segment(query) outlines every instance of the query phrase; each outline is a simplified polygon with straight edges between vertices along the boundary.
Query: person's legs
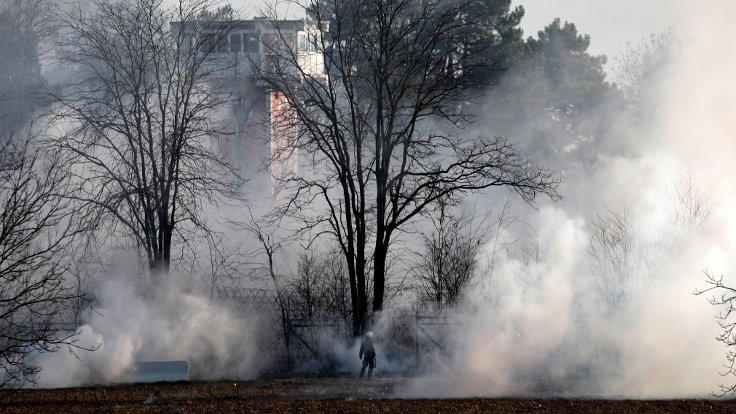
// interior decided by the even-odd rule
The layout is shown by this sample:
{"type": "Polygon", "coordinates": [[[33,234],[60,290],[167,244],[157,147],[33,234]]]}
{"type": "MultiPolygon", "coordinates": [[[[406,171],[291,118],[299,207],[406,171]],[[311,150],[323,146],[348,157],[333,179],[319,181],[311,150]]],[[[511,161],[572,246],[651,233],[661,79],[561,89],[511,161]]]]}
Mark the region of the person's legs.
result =
{"type": "Polygon", "coordinates": [[[373,370],[375,366],[375,356],[374,358],[370,360],[368,372],[368,378],[371,378],[373,370]]]}
{"type": "MultiPolygon", "coordinates": [[[[362,378],[365,372],[366,368],[368,364],[368,363],[367,359],[364,359],[363,362],[360,374],[360,378],[362,378]]],[[[369,373],[369,378],[371,374],[370,375],[370,370],[369,373]]],[[[372,372],[372,369],[371,370],[372,372]]]]}

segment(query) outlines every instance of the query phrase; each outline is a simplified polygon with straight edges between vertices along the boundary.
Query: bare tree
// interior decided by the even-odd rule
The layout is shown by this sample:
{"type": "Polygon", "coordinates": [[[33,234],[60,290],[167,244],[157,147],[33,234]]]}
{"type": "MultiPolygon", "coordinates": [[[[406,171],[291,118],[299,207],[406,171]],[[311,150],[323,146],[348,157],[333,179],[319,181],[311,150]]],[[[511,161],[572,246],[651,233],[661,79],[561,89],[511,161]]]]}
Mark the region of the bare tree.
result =
{"type": "Polygon", "coordinates": [[[430,232],[421,232],[421,239],[423,247],[417,255],[413,272],[418,281],[418,287],[423,300],[431,302],[440,307],[451,306],[457,303],[463,290],[470,280],[477,266],[477,253],[482,243],[486,241],[486,229],[483,223],[474,222],[474,215],[465,215],[459,216],[454,214],[444,200],[438,200],[436,211],[430,218],[432,225],[430,232]]]}
{"type": "Polygon", "coordinates": [[[591,225],[591,237],[587,252],[593,260],[597,278],[598,291],[603,297],[610,313],[620,309],[626,298],[627,286],[634,274],[636,262],[635,257],[636,248],[630,221],[630,214],[625,210],[621,213],[617,213],[608,208],[602,213],[597,213],[591,225]]]}
{"type": "Polygon", "coordinates": [[[653,103],[659,97],[654,92],[659,83],[659,79],[673,59],[678,47],[678,39],[672,31],[654,34],[635,45],[628,43],[616,59],[618,63],[616,81],[622,90],[627,101],[631,106],[636,116],[644,118],[651,114],[653,103]]]}
{"type": "Polygon", "coordinates": [[[4,140],[0,145],[0,368],[0,385],[5,386],[16,386],[28,381],[33,382],[40,368],[32,363],[31,355],[40,351],[54,351],[64,345],[74,346],[77,334],[76,313],[83,298],[70,269],[74,262],[73,242],[83,228],[79,227],[79,217],[73,203],[63,196],[69,181],[57,157],[41,152],[36,146],[29,131],[25,138],[4,140]]]}
{"type": "Polygon", "coordinates": [[[282,92],[292,111],[273,130],[277,132],[297,131],[291,144],[308,157],[309,171],[286,178],[291,197],[280,213],[295,215],[311,227],[320,225],[338,241],[346,262],[350,282],[354,333],[358,334],[366,327],[368,311],[366,278],[367,260],[373,256],[373,312],[380,311],[384,304],[387,258],[393,237],[440,197],[457,202],[465,193],[495,186],[512,188],[530,203],[541,193],[556,199],[556,178],[546,170],[531,167],[519,154],[515,146],[503,138],[471,137],[460,128],[470,121],[465,112],[469,89],[479,86],[474,73],[490,66],[484,49],[493,45],[480,30],[474,14],[467,12],[474,1],[375,0],[358,3],[346,0],[326,0],[301,3],[313,18],[315,27],[330,29],[309,31],[305,44],[309,50],[316,50],[324,61],[324,71],[314,71],[315,59],[307,59],[295,40],[280,31],[278,19],[272,22],[281,36],[264,43],[271,63],[256,67],[259,80],[271,90],[282,92]],[[325,205],[326,214],[316,214],[309,205],[320,199],[325,205]]]}
{"type": "Polygon", "coordinates": [[[337,317],[349,319],[349,284],[344,269],[343,261],[339,259],[340,255],[332,254],[325,254],[312,250],[305,250],[299,257],[296,277],[291,281],[289,293],[291,308],[294,313],[310,318],[317,317],[337,317]]]}
{"type": "MultiPolygon", "coordinates": [[[[697,288],[694,292],[695,295],[713,294],[708,298],[708,302],[719,309],[719,313],[716,317],[717,322],[722,332],[715,339],[726,346],[726,362],[724,365],[724,371],[720,373],[723,376],[736,376],[736,287],[729,285],[723,283],[723,276],[717,277],[712,275],[706,270],[704,273],[706,277],[706,288],[701,290],[697,288]]],[[[719,390],[712,393],[720,397],[736,394],[736,385],[719,385],[719,390]]]]}
{"type": "Polygon", "coordinates": [[[700,188],[696,184],[693,180],[692,175],[682,176],[674,183],[675,201],[675,223],[685,227],[696,228],[701,227],[711,215],[712,204],[709,196],[700,188]]]}
{"type": "Polygon", "coordinates": [[[305,252],[300,255],[297,267],[297,277],[291,282],[291,298],[292,307],[296,312],[309,318],[313,318],[321,306],[321,300],[326,299],[321,294],[320,283],[326,270],[324,264],[314,253],[305,252]],[[296,307],[300,309],[294,309],[296,307]]]}
{"type": "Polygon", "coordinates": [[[217,151],[216,140],[222,138],[222,126],[214,120],[215,112],[228,100],[208,80],[227,68],[227,58],[219,58],[217,44],[228,33],[227,13],[214,13],[220,24],[208,25],[201,20],[211,18],[207,0],[181,0],[172,5],[160,0],[137,0],[129,1],[95,0],[85,9],[78,9],[59,17],[66,28],[66,34],[59,42],[63,62],[75,68],[78,74],[62,92],[55,94],[55,116],[62,134],[49,142],[61,152],[72,166],[76,187],[70,196],[84,203],[88,217],[98,229],[126,235],[143,252],[150,270],[168,271],[172,258],[172,245],[178,242],[182,249],[190,248],[194,234],[211,231],[203,213],[204,206],[238,195],[238,173],[217,151]]]}

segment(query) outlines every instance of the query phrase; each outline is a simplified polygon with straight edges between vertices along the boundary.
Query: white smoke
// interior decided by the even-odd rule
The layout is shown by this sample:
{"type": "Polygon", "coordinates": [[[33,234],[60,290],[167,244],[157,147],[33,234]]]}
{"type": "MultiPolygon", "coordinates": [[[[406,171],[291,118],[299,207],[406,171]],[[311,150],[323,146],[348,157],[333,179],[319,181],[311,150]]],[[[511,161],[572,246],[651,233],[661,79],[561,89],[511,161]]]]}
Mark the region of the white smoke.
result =
{"type": "MultiPolygon", "coordinates": [[[[703,270],[736,278],[736,263],[732,253],[736,248],[736,190],[734,186],[736,145],[736,88],[732,88],[736,59],[723,45],[736,37],[736,5],[726,1],[712,1],[693,11],[685,27],[675,29],[683,43],[676,57],[657,83],[660,89],[652,120],[632,131],[625,125],[611,125],[628,145],[636,146],[627,156],[599,153],[593,175],[568,175],[563,190],[565,202],[541,205],[539,212],[516,211],[534,232],[541,253],[534,260],[488,244],[482,258],[487,261],[493,255],[493,273],[483,262],[460,316],[466,322],[452,334],[451,356],[434,372],[417,379],[402,395],[441,397],[528,395],[539,393],[639,397],[704,396],[728,379],[717,375],[725,358],[723,346],[715,341],[714,309],[702,297],[692,296],[693,289],[703,286],[703,270]],[[607,208],[628,218],[627,235],[631,243],[630,277],[620,283],[626,298],[613,312],[603,298],[599,272],[588,248],[594,240],[592,229],[597,214],[606,215],[607,208]],[[695,226],[686,226],[678,218],[678,184],[686,176],[706,199],[710,214],[695,226]]],[[[263,325],[258,317],[202,295],[180,275],[171,275],[155,283],[139,280],[136,272],[119,271],[96,280],[97,313],[92,314],[79,339],[79,345],[101,348],[94,352],[58,352],[40,356],[42,387],[123,381],[135,361],[183,359],[189,361],[191,374],[198,378],[253,378],[270,364],[260,343],[263,325]]],[[[332,351],[346,370],[358,371],[356,343],[332,351]]],[[[496,243],[518,240],[518,231],[504,230],[496,243]]],[[[384,369],[386,349],[379,349],[378,373],[384,369]]]]}
{"type": "Polygon", "coordinates": [[[89,348],[100,347],[94,352],[79,351],[67,352],[65,348],[55,353],[41,354],[39,363],[43,368],[39,380],[39,386],[50,387],[122,382],[129,381],[133,363],[140,361],[165,360],[188,360],[191,379],[254,378],[269,365],[269,361],[260,350],[263,346],[259,342],[263,325],[257,314],[240,309],[233,304],[225,303],[202,294],[184,275],[176,274],[153,276],[150,281],[142,281],[135,271],[119,270],[96,280],[94,291],[98,305],[84,326],[77,344],[89,348]]]}
{"type": "MultiPolygon", "coordinates": [[[[669,67],[651,82],[659,87],[652,118],[639,127],[613,125],[609,128],[620,131],[621,141],[636,146],[624,156],[599,153],[593,174],[569,174],[563,189],[565,202],[542,205],[539,212],[518,211],[534,230],[541,253],[536,261],[509,253],[490,243],[483,259],[494,257],[493,273],[483,265],[466,299],[466,310],[460,316],[468,322],[454,334],[453,355],[435,372],[417,379],[403,395],[468,397],[548,394],[577,396],[642,397],[704,396],[735,379],[718,375],[725,360],[725,348],[713,338],[718,334],[714,310],[703,297],[693,295],[694,289],[704,287],[704,270],[736,281],[736,261],[731,254],[736,247],[736,187],[736,91],[733,80],[736,69],[736,57],[723,46],[736,35],[736,3],[717,0],[694,7],[686,27],[673,28],[682,42],[669,67]],[[625,218],[626,256],[623,273],[629,275],[619,283],[624,299],[613,309],[605,303],[600,269],[590,251],[597,216],[625,218]],[[683,218],[683,204],[689,200],[704,208],[693,223],[683,218]]],[[[510,230],[501,235],[510,242],[519,236],[510,230]]]]}

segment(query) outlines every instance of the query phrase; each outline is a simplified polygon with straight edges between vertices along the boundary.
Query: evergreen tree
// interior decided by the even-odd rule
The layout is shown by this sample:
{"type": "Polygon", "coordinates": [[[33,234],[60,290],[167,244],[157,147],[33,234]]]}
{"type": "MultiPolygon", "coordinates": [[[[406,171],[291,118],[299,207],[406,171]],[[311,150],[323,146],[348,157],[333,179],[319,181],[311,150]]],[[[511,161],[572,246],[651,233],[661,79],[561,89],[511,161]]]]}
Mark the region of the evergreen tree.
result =
{"type": "Polygon", "coordinates": [[[491,91],[483,115],[495,134],[512,136],[524,142],[526,155],[533,158],[542,158],[555,165],[589,158],[583,152],[594,143],[606,139],[607,128],[610,124],[611,108],[623,103],[618,92],[607,80],[604,66],[607,57],[588,54],[591,36],[579,34],[574,24],[555,19],[552,23],[538,33],[536,38],[530,37],[524,42],[522,54],[504,75],[498,86],[491,91]],[[576,154],[572,159],[565,154],[576,154]]]}
{"type": "Polygon", "coordinates": [[[37,107],[39,100],[39,93],[44,83],[38,57],[38,39],[33,30],[27,30],[20,25],[10,12],[0,9],[0,64],[0,136],[7,136],[24,122],[28,120],[33,112],[37,107]]]}

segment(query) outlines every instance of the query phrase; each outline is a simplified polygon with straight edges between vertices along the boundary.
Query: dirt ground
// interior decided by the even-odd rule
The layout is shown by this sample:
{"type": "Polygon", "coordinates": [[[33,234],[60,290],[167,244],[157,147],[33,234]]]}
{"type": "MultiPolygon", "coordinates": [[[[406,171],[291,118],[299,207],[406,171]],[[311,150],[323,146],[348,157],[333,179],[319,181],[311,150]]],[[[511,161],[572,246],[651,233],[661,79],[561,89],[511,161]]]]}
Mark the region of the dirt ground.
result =
{"type": "Polygon", "coordinates": [[[119,385],[57,389],[8,390],[0,391],[0,413],[41,413],[45,412],[64,413],[103,412],[130,413],[163,412],[194,413],[245,412],[295,413],[317,412],[398,413],[452,413],[457,412],[478,413],[482,412],[509,413],[736,413],[736,400],[625,400],[557,399],[396,399],[391,398],[406,380],[399,378],[376,378],[369,380],[335,376],[323,377],[268,378],[243,382],[229,381],[119,385]]]}

